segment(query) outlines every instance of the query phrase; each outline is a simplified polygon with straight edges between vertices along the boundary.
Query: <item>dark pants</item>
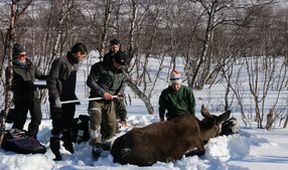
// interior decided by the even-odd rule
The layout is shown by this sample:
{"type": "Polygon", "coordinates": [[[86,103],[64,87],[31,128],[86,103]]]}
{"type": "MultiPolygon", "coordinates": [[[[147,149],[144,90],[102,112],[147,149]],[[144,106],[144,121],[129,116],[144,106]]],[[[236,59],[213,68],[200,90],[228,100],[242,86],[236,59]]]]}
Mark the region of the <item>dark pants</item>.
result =
{"type": "Polygon", "coordinates": [[[15,108],[14,123],[12,127],[13,128],[23,129],[25,122],[26,122],[28,110],[29,110],[31,117],[31,121],[28,126],[28,134],[36,138],[42,118],[41,108],[40,104],[40,100],[36,98],[32,99],[34,100],[28,101],[14,102],[15,106],[15,108]]]}
{"type": "Polygon", "coordinates": [[[52,126],[50,142],[50,146],[51,150],[54,154],[56,156],[55,160],[60,160],[62,159],[60,153],[60,137],[61,133],[63,136],[62,138],[64,142],[63,146],[69,151],[74,154],[74,151],[72,143],[72,126],[75,113],[75,104],[66,104],[62,105],[62,109],[61,110],[59,109],[57,110],[53,108],[54,104],[55,103],[50,102],[50,108],[52,120],[52,126]]]}
{"type": "Polygon", "coordinates": [[[116,118],[121,120],[122,121],[126,121],[127,116],[127,112],[126,107],[124,101],[124,99],[122,100],[117,99],[115,100],[114,101],[116,113],[116,118]]]}
{"type": "Polygon", "coordinates": [[[52,129],[51,134],[54,135],[60,135],[63,131],[63,130],[71,132],[71,130],[75,113],[75,104],[65,104],[62,106],[62,110],[61,113],[57,112],[58,113],[53,112],[55,111],[53,107],[54,106],[50,106],[51,115],[60,114],[57,118],[52,116],[52,129]]]}

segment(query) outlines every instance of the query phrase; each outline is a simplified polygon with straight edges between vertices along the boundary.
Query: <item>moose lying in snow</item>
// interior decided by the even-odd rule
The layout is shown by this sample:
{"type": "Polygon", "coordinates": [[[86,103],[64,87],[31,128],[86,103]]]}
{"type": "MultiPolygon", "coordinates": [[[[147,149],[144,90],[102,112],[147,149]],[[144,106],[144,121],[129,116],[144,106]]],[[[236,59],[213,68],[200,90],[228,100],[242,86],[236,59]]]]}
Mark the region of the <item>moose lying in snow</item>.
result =
{"type": "Polygon", "coordinates": [[[225,112],[219,116],[211,115],[208,111],[204,112],[202,108],[203,120],[200,120],[191,114],[187,114],[168,121],[164,121],[155,123],[142,128],[135,128],[115,140],[112,146],[111,153],[114,158],[114,162],[118,162],[122,164],[132,164],[140,166],[149,166],[158,161],[165,162],[175,161],[176,160],[181,159],[184,154],[187,156],[202,155],[205,153],[204,146],[210,138],[218,136],[221,132],[221,124],[228,119],[230,115],[230,111],[225,112]]]}

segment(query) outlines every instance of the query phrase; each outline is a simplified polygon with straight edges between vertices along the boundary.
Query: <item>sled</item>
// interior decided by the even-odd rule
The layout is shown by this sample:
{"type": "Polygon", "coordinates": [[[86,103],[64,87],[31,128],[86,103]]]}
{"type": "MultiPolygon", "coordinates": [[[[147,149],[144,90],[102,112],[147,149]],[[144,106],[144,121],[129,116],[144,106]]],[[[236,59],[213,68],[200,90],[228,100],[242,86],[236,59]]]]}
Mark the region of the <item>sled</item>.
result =
{"type": "Polygon", "coordinates": [[[39,153],[43,154],[46,153],[46,148],[42,145],[41,145],[39,141],[38,141],[32,137],[27,135],[27,131],[23,130],[18,130],[12,129],[14,130],[5,130],[4,137],[2,143],[2,148],[7,151],[11,151],[22,154],[35,154],[39,153]]]}

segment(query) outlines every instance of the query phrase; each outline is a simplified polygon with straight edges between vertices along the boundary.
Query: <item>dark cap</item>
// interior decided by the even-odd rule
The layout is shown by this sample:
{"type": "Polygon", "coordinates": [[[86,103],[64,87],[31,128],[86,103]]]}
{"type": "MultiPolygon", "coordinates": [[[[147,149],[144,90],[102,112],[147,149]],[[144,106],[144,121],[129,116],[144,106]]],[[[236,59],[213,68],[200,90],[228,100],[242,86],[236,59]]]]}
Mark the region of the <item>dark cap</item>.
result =
{"type": "Polygon", "coordinates": [[[13,50],[13,57],[14,59],[18,57],[20,54],[25,52],[26,54],[26,50],[23,48],[24,47],[19,44],[17,42],[15,45],[14,43],[13,50]]]}
{"type": "Polygon", "coordinates": [[[128,57],[126,53],[122,51],[119,51],[113,55],[114,58],[116,62],[122,65],[126,65],[128,62],[128,57]]]}
{"type": "Polygon", "coordinates": [[[120,41],[116,39],[112,39],[110,42],[111,47],[112,46],[115,45],[119,45],[120,47],[120,41]]]}

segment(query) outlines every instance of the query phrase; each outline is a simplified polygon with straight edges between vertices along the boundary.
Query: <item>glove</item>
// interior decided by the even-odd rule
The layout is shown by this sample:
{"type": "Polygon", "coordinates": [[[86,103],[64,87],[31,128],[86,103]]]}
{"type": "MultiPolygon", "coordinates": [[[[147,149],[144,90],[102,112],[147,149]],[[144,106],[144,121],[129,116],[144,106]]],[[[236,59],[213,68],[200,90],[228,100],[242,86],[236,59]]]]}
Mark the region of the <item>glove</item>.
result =
{"type": "Polygon", "coordinates": [[[54,103],[54,108],[62,108],[62,106],[61,102],[59,98],[57,98],[54,103]]]}

